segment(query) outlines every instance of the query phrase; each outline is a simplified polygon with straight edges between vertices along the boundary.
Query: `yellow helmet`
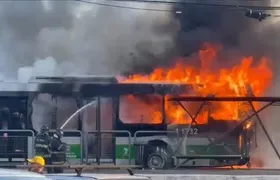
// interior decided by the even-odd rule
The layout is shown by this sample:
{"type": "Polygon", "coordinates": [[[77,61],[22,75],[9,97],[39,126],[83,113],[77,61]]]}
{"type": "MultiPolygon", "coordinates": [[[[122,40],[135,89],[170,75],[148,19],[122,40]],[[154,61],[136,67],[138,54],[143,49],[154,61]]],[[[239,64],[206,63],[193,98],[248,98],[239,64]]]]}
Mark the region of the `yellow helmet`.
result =
{"type": "Polygon", "coordinates": [[[39,156],[35,156],[31,159],[27,159],[28,162],[31,163],[36,163],[41,165],[42,166],[46,165],[45,164],[45,161],[43,157],[39,156]]]}

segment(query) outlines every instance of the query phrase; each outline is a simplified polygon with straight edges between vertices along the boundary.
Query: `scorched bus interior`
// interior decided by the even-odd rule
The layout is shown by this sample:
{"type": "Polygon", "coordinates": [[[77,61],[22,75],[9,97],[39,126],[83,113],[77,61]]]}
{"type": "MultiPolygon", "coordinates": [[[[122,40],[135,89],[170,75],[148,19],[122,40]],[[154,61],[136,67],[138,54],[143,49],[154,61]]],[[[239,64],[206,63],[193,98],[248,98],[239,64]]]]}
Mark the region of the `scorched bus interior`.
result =
{"type": "MultiPolygon", "coordinates": [[[[27,84],[14,84],[18,88],[12,89],[8,89],[12,86],[4,85],[7,89],[2,91],[0,95],[1,117],[1,127],[3,130],[8,129],[29,129],[35,132],[39,130],[33,127],[37,120],[32,115],[35,109],[31,103],[41,94],[49,94],[54,100],[58,97],[65,98],[72,98],[75,108],[66,116],[58,118],[58,106],[50,113],[52,117],[51,126],[54,129],[60,127],[64,121],[58,123],[58,119],[66,119],[78,109],[89,102],[100,98],[101,102],[92,108],[92,112],[86,112],[76,119],[77,124],[69,129],[77,129],[82,131],[101,130],[99,129],[128,130],[135,137],[136,155],[135,163],[152,168],[177,166],[183,158],[184,164],[202,166],[225,166],[231,164],[245,164],[248,160],[248,142],[251,138],[251,128],[247,128],[243,126],[237,129],[219,143],[209,148],[205,146],[214,138],[225,132],[238,123],[238,120],[226,120],[216,119],[211,116],[214,104],[208,103],[192,103],[183,105],[189,110],[183,109],[180,105],[166,101],[169,96],[176,95],[192,91],[192,85],[156,84],[119,84],[115,77],[111,77],[40,77],[36,77],[33,81],[27,84]],[[164,165],[153,164],[154,156],[161,156],[166,160],[164,165]],[[137,131],[162,131],[162,134],[148,133],[135,135],[137,131]],[[207,163],[191,162],[186,162],[194,159],[205,159],[212,161],[207,163]],[[192,126],[187,134],[188,127],[192,122],[192,126]],[[175,164],[174,155],[179,161],[175,164]],[[190,116],[195,117],[193,123],[190,116]],[[84,129],[88,127],[90,123],[91,129],[84,129]],[[141,140],[140,144],[137,140],[141,140]],[[161,148],[161,152],[157,151],[161,148]],[[168,133],[171,131],[175,133],[168,133]]],[[[16,162],[20,159],[26,159],[30,150],[26,142],[27,138],[17,136],[22,133],[13,132],[5,133],[3,132],[1,136],[1,148],[0,159],[6,158],[10,162],[16,162]]],[[[115,159],[114,149],[115,139],[111,138],[107,141],[98,142],[95,137],[88,139],[89,143],[85,149],[87,158],[91,156],[98,162],[103,158],[111,158],[114,163],[115,159]],[[95,148],[97,143],[99,148],[95,148]]],[[[120,134],[118,137],[126,136],[120,134]]]]}
{"type": "MultiPolygon", "coordinates": [[[[4,93],[0,98],[0,109],[1,107],[0,116],[1,120],[0,121],[1,126],[1,130],[7,130],[7,129],[11,130],[31,128],[33,126],[25,126],[30,124],[27,120],[28,112],[27,107],[28,101],[28,97],[20,94],[8,93],[4,93]]],[[[8,132],[10,133],[4,132],[0,132],[0,147],[0,159],[8,161],[13,161],[22,160],[27,158],[27,147],[25,146],[27,143],[27,138],[18,137],[22,135],[26,136],[31,134],[27,132],[8,132]]]]}

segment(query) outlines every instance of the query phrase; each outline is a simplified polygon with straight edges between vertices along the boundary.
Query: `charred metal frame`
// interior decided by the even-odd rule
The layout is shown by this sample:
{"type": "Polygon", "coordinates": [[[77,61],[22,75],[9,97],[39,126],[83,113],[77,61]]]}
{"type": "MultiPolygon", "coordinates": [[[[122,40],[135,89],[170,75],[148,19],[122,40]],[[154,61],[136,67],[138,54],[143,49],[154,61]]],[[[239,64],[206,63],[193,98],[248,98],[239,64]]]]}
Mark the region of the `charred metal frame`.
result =
{"type": "Polygon", "coordinates": [[[58,110],[57,105],[58,101],[57,100],[57,96],[54,96],[53,94],[52,99],[54,102],[54,106],[52,116],[52,129],[56,129],[57,127],[57,112],[58,110]]]}
{"type": "MultiPolygon", "coordinates": [[[[82,117],[80,112],[78,115],[78,130],[82,130],[82,117]]],[[[78,97],[74,100],[76,100],[77,109],[80,109],[82,107],[82,103],[80,98],[78,97]]]]}
{"type": "Polygon", "coordinates": [[[97,137],[97,149],[98,147],[97,152],[97,164],[100,165],[101,153],[102,149],[101,148],[101,106],[100,108],[101,102],[100,97],[97,97],[96,116],[96,121],[97,137]]]}
{"type": "Polygon", "coordinates": [[[27,98],[28,96],[27,109],[27,117],[26,122],[27,120],[26,124],[27,122],[27,128],[30,129],[30,128],[34,130],[33,125],[32,118],[33,110],[33,106],[32,104],[35,99],[37,96],[35,93],[30,93],[29,97],[28,95],[27,98]]]}
{"type": "MultiPolygon", "coordinates": [[[[196,119],[198,113],[201,111],[202,107],[200,106],[195,116],[193,118],[186,108],[182,103],[183,102],[202,102],[202,105],[208,102],[215,102],[219,101],[230,102],[242,102],[247,101],[252,109],[253,113],[238,123],[236,126],[224,133],[220,136],[212,141],[208,137],[209,143],[208,147],[210,147],[216,144],[222,140],[226,137],[237,128],[244,125],[247,122],[253,117],[256,116],[257,120],[257,121],[260,125],[273,149],[279,160],[280,160],[280,155],[274,143],[264,125],[259,115],[257,114],[259,113],[268,107],[274,104],[275,103],[280,102],[280,97],[198,97],[190,96],[192,97],[182,96],[176,96],[178,97],[173,97],[167,100],[177,102],[186,112],[191,118],[192,120],[188,127],[188,129],[184,135],[184,137],[179,143],[179,145],[182,144],[183,140],[188,137],[189,131],[189,130],[194,122],[195,122],[195,117],[196,119]],[[267,104],[263,105],[260,109],[256,110],[253,104],[253,102],[267,102],[267,104]]],[[[186,156],[186,158],[212,158],[214,159],[218,157],[208,156],[186,156]]],[[[179,164],[176,168],[180,166],[189,160],[187,160],[182,163],[179,164]]],[[[228,156],[223,158],[230,158],[228,159],[232,158],[228,156]]]]}

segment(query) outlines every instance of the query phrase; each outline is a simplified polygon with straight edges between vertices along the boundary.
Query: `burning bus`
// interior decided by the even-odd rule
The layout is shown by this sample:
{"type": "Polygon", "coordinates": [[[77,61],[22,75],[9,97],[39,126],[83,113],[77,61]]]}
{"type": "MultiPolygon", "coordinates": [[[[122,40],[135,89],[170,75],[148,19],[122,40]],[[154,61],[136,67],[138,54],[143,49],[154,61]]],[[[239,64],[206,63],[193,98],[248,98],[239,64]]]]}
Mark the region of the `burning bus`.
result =
{"type": "MultiPolygon", "coordinates": [[[[213,97],[232,96],[236,97],[253,96],[261,96],[269,86],[272,78],[272,73],[268,67],[266,58],[262,58],[258,64],[254,64],[252,57],[241,58],[241,63],[231,68],[224,68],[214,71],[210,68],[217,55],[217,47],[208,46],[199,52],[200,68],[195,68],[178,61],[174,67],[162,68],[156,68],[153,72],[144,75],[135,74],[123,79],[118,79],[114,77],[36,77],[28,83],[10,82],[0,82],[0,103],[1,109],[8,109],[7,116],[2,115],[1,120],[5,119],[6,123],[1,121],[3,135],[1,139],[6,148],[1,148],[0,157],[1,162],[22,162],[33,153],[32,140],[30,136],[43,124],[49,124],[52,129],[60,128],[63,123],[78,109],[90,103],[95,102],[71,121],[72,125],[67,125],[64,140],[69,145],[68,162],[75,163],[96,163],[135,164],[150,168],[162,168],[186,166],[190,167],[242,165],[247,164],[250,160],[250,153],[254,134],[255,124],[253,119],[245,124],[239,125],[240,120],[251,112],[251,107],[245,102],[210,102],[206,101],[196,102],[174,102],[167,100],[171,97],[181,95],[207,97],[213,97]],[[5,132],[5,129],[19,129],[13,125],[17,122],[11,117],[16,112],[21,115],[16,117],[25,125],[20,132],[5,132]],[[229,131],[224,138],[218,136],[229,131]],[[46,99],[39,96],[43,94],[48,94],[46,99]],[[43,109],[44,114],[37,114],[43,109]],[[25,136],[18,140],[17,136],[25,136]],[[238,127],[231,131],[237,124],[238,127]],[[45,120],[39,120],[42,116],[45,120]],[[38,109],[40,103],[42,108],[38,109]]],[[[255,108],[259,107],[258,103],[254,103],[255,108]]]]}
{"type": "MultiPolygon", "coordinates": [[[[90,102],[96,102],[95,105],[84,111],[82,115],[75,119],[80,125],[71,128],[65,132],[64,140],[70,147],[67,157],[69,163],[96,163],[110,162],[116,164],[135,164],[150,168],[163,168],[181,166],[217,166],[242,165],[248,163],[253,130],[251,122],[241,126],[220,142],[212,146],[208,146],[212,139],[225,132],[238,123],[237,119],[226,120],[216,119],[212,116],[213,109],[218,105],[214,103],[191,104],[189,110],[185,110],[177,104],[167,101],[168,96],[183,94],[181,93],[193,94],[201,85],[184,84],[132,83],[118,83],[117,78],[110,77],[36,77],[34,81],[25,84],[19,83],[1,83],[2,88],[0,100],[2,108],[10,109],[10,114],[17,112],[22,114],[21,121],[25,124],[25,128],[13,128],[15,120],[7,117],[8,129],[16,129],[20,132],[8,132],[4,144],[10,149],[0,154],[1,163],[9,162],[15,163],[24,162],[33,152],[31,134],[38,119],[31,115],[35,113],[32,103],[40,94],[49,94],[52,99],[61,98],[72,98],[76,100],[76,110],[90,102]],[[171,119],[167,111],[171,109],[175,112],[184,112],[183,116],[177,115],[178,120],[171,119]],[[189,121],[191,116],[194,122],[189,121]],[[188,127],[193,124],[191,128],[188,127]]],[[[59,120],[61,107],[56,103],[54,111],[50,112],[52,130],[60,127],[59,120]]],[[[247,105],[238,103],[239,109],[247,105]]],[[[241,110],[237,118],[242,116],[241,110]]],[[[40,122],[40,125],[44,124],[50,122],[40,122]]],[[[69,117],[74,111],[69,113],[69,117]]]]}
{"type": "MultiPolygon", "coordinates": [[[[133,137],[133,160],[135,160],[135,164],[154,169],[183,167],[208,167],[242,165],[249,163],[250,157],[250,149],[252,145],[255,125],[253,120],[249,121],[245,124],[240,126],[238,121],[247,117],[251,107],[245,102],[225,102],[238,109],[236,116],[226,119],[215,119],[215,110],[221,102],[202,102],[175,103],[166,99],[171,96],[178,95],[184,93],[190,95],[196,92],[195,88],[204,88],[199,85],[195,86],[187,84],[179,84],[180,91],[174,91],[174,83],[172,89],[159,92],[153,94],[125,95],[120,96],[120,107],[116,125],[117,130],[129,130],[133,137]],[[220,139],[218,143],[212,144],[214,140],[227,132],[238,125],[239,127],[229,133],[227,136],[220,139]]],[[[125,137],[118,137],[117,142],[119,143],[127,141],[125,137]]],[[[123,162],[117,158],[118,163],[123,162]]],[[[150,84],[154,86],[159,84],[150,84]]]]}
{"type": "MultiPolygon", "coordinates": [[[[139,145],[136,151],[140,151],[141,156],[136,158],[136,163],[153,168],[161,168],[173,166],[214,166],[243,165],[249,162],[250,149],[252,141],[252,137],[256,128],[253,120],[243,126],[239,126],[217,144],[213,145],[212,141],[222,134],[227,132],[234,127],[243,119],[251,113],[252,109],[249,103],[243,102],[195,102],[176,105],[161,98],[155,98],[155,94],[148,97],[122,97],[124,102],[128,102],[129,106],[123,110],[121,105],[120,115],[120,119],[135,122],[143,122],[140,124],[152,124],[156,125],[163,124],[167,125],[166,134],[161,136],[162,132],[157,132],[152,141],[150,134],[143,132],[134,134],[135,144],[139,145]]],[[[147,74],[134,74],[123,80],[122,83],[159,83],[190,84],[195,85],[191,91],[180,92],[182,96],[198,96],[205,97],[210,96],[223,97],[261,96],[267,89],[270,85],[272,78],[272,72],[268,65],[268,59],[263,57],[257,63],[253,61],[253,57],[241,57],[239,63],[227,68],[223,67],[218,60],[219,53],[223,46],[206,43],[203,49],[199,51],[196,63],[199,62],[199,67],[191,66],[185,63],[184,59],[178,59],[173,67],[159,67],[147,74]]],[[[259,103],[253,103],[255,108],[259,108],[259,103]]],[[[166,92],[165,97],[174,96],[166,92]]]]}

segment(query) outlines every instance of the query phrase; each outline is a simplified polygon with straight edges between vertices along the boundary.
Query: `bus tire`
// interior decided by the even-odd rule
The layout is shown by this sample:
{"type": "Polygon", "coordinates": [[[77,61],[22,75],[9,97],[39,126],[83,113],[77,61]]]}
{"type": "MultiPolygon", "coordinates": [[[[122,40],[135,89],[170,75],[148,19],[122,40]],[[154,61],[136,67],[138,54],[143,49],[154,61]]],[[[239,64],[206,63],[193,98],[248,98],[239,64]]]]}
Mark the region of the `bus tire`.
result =
{"type": "Polygon", "coordinates": [[[157,147],[156,150],[152,151],[148,155],[145,163],[148,168],[151,169],[165,169],[173,167],[173,161],[172,157],[165,147],[157,147]]]}

